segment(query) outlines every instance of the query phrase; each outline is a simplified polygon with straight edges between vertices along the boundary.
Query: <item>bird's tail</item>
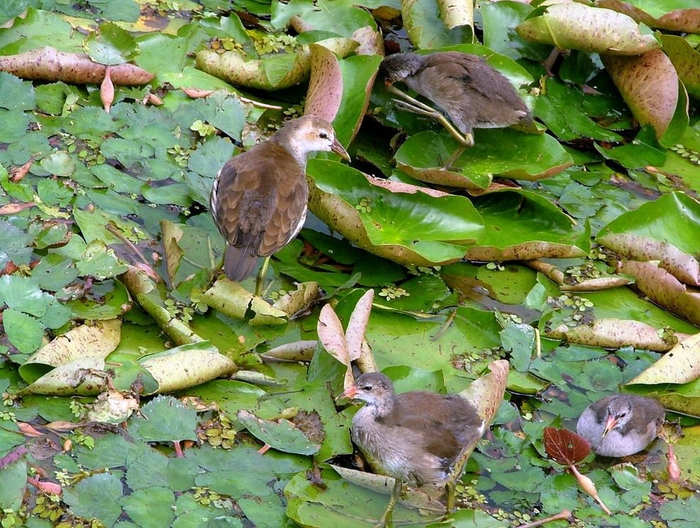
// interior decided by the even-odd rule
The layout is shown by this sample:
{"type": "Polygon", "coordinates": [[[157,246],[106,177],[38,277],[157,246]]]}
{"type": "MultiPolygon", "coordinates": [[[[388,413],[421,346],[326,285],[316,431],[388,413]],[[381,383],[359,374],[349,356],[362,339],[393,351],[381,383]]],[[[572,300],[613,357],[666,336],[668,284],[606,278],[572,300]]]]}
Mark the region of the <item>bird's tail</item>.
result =
{"type": "Polygon", "coordinates": [[[258,262],[258,258],[252,255],[244,248],[239,248],[229,245],[227,248],[224,261],[224,268],[226,275],[230,280],[237,281],[242,281],[252,274],[258,262]]]}

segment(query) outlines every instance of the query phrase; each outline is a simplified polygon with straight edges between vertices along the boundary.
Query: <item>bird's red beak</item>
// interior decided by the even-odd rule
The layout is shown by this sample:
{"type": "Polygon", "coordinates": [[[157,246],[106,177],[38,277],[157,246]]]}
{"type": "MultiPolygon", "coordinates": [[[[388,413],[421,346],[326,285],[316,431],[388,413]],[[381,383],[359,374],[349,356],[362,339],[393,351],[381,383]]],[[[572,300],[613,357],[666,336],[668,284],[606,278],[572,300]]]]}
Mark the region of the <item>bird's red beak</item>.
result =
{"type": "Polygon", "coordinates": [[[604,430],[603,431],[601,436],[604,438],[609,432],[613,430],[617,423],[617,419],[613,416],[609,416],[607,419],[604,430]]]}
{"type": "Polygon", "coordinates": [[[335,400],[339,400],[345,398],[351,399],[355,398],[356,394],[357,394],[357,390],[355,385],[352,385],[352,386],[339,395],[335,400]]]}
{"type": "Polygon", "coordinates": [[[343,146],[336,138],[333,143],[331,147],[331,151],[339,155],[344,159],[350,163],[351,159],[345,148],[343,146]]]}

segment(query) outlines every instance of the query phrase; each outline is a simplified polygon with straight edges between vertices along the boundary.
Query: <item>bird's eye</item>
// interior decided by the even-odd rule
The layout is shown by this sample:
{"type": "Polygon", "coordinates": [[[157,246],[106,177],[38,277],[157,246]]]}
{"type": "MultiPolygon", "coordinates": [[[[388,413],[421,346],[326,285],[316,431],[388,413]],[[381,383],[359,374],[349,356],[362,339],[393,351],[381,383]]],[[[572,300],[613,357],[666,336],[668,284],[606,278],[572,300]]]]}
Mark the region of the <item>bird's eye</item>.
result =
{"type": "Polygon", "coordinates": [[[372,388],[371,385],[366,385],[360,388],[364,391],[367,392],[371,391],[372,388]]]}
{"type": "Polygon", "coordinates": [[[328,134],[325,132],[321,132],[320,134],[319,132],[319,137],[323,139],[328,139],[328,134]]]}

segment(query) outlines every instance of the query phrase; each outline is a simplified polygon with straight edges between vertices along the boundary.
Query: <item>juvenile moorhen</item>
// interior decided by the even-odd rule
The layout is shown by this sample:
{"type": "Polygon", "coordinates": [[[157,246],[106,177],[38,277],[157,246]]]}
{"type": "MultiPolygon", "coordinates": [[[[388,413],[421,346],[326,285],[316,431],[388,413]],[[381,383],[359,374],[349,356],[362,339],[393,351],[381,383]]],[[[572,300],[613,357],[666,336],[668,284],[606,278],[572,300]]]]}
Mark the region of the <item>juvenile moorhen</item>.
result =
{"type": "Polygon", "coordinates": [[[489,65],[480,56],[454,51],[421,55],[414,53],[399,53],[385,57],[379,69],[389,90],[404,101],[394,100],[400,108],[438,120],[462,145],[451,157],[451,161],[457,158],[465,148],[474,145],[472,128],[498,128],[518,124],[530,129],[534,127],[530,111],[508,79],[489,65]],[[402,82],[419,94],[427,98],[448,115],[459,131],[455,130],[440,112],[406,94],[392,85],[397,82],[402,82]]]}
{"type": "Polygon", "coordinates": [[[664,408],[654,399],[639,396],[624,394],[620,394],[605,397],[588,406],[581,415],[577,423],[577,433],[587,439],[596,454],[609,457],[623,457],[631,455],[643,450],[657,437],[658,430],[664,419],[664,408]]]}
{"type": "Polygon", "coordinates": [[[396,395],[391,380],[383,373],[366,373],[357,378],[353,385],[340,396],[364,401],[365,405],[355,415],[352,422],[352,440],[359,448],[374,471],[394,477],[396,481],[393,496],[380,523],[385,523],[400,495],[402,481],[419,484],[447,482],[451,467],[464,448],[483,434],[484,423],[471,403],[458,395],[444,395],[423,391],[413,391],[396,395]]]}
{"type": "MultiPolygon", "coordinates": [[[[311,153],[318,151],[332,151],[349,161],[349,155],[336,138],[332,125],[325,120],[315,116],[304,116],[288,122],[266,141],[229,160],[219,172],[211,193],[210,208],[216,224],[227,244],[223,268],[228,278],[235,281],[240,281],[251,275],[259,257],[269,257],[290,242],[300,231],[306,218],[308,197],[308,187],[305,174],[307,160],[311,153]]],[[[260,293],[267,260],[256,283],[256,294],[260,293]]]]}

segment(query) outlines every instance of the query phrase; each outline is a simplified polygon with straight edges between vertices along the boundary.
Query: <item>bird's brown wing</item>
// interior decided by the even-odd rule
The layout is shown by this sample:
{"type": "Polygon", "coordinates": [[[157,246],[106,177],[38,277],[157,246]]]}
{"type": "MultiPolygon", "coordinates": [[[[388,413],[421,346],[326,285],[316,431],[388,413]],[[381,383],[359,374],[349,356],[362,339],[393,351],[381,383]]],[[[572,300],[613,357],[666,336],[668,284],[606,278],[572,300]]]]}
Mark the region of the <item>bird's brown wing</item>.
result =
{"type": "Polygon", "coordinates": [[[212,209],[217,226],[229,245],[225,259],[226,274],[233,280],[241,280],[251,274],[257,258],[269,256],[281,248],[296,232],[300,217],[305,214],[308,190],[304,172],[297,161],[287,150],[275,143],[268,141],[228,161],[221,170],[215,190],[217,197],[212,209]]]}
{"type": "Polygon", "coordinates": [[[523,105],[522,101],[506,77],[489,65],[480,57],[469,54],[454,52],[446,52],[449,57],[447,75],[459,81],[469,83],[470,88],[477,93],[486,97],[500,100],[512,106],[523,105]]]}
{"type": "Polygon", "coordinates": [[[275,207],[269,220],[268,225],[259,248],[258,254],[262,256],[268,256],[273,254],[290,242],[298,233],[302,227],[306,217],[308,201],[308,186],[305,173],[301,168],[300,172],[293,177],[289,175],[284,175],[280,178],[276,196],[277,207],[275,207]]]}
{"type": "Polygon", "coordinates": [[[387,425],[409,428],[420,433],[426,450],[444,459],[449,463],[458,455],[462,447],[476,435],[480,433],[481,420],[471,404],[459,396],[443,396],[429,392],[416,391],[397,395],[392,416],[401,416],[401,422],[387,423],[387,425]]]}
{"type": "Polygon", "coordinates": [[[503,126],[515,123],[529,115],[529,111],[517,92],[507,79],[478,56],[456,52],[428,54],[424,69],[416,75],[411,87],[434,102],[445,111],[458,128],[464,133],[470,132],[473,126],[503,126]],[[417,90],[416,85],[422,85],[423,91],[417,90]]]}

